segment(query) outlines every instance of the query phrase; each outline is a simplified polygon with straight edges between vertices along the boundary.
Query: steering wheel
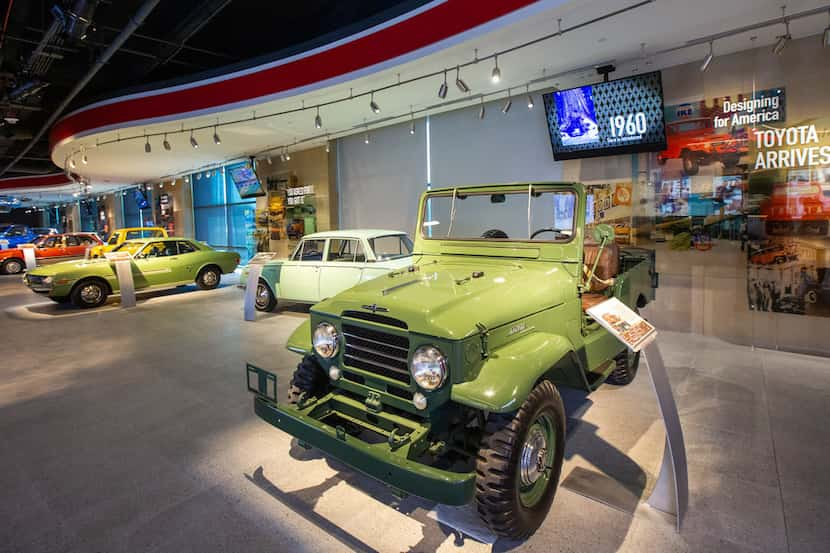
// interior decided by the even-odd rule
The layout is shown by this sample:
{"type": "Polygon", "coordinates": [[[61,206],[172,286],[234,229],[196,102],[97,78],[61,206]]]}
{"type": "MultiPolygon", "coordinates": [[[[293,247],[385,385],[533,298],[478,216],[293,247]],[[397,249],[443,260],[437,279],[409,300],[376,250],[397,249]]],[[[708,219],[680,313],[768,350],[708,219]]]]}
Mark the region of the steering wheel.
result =
{"type": "Polygon", "coordinates": [[[566,236],[560,230],[553,228],[542,228],[535,231],[531,234],[530,239],[534,238],[539,234],[546,232],[552,232],[557,235],[555,239],[560,236],[566,236]]]}

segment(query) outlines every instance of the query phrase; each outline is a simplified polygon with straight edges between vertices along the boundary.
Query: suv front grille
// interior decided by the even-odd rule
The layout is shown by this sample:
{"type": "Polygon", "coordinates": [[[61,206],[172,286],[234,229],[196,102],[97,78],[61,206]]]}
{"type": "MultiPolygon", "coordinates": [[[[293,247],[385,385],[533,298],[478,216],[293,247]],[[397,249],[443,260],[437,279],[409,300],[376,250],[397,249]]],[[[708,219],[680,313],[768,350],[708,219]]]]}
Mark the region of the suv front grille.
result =
{"type": "Polygon", "coordinates": [[[408,337],[387,333],[382,331],[369,329],[344,323],[343,327],[344,341],[344,365],[386,377],[408,385],[410,381],[410,375],[407,362],[408,358],[409,342],[408,337]]]}

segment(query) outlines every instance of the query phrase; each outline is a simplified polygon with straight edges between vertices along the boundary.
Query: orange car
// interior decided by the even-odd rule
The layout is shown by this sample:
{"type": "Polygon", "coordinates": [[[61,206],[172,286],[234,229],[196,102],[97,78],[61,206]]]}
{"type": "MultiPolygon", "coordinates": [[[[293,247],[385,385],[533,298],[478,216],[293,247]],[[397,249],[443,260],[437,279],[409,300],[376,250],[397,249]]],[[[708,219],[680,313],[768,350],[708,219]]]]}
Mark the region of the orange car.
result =
{"type": "Polygon", "coordinates": [[[760,214],[766,217],[766,230],[769,235],[784,235],[789,234],[823,236],[827,236],[830,217],[830,197],[822,188],[821,184],[817,182],[796,182],[792,183],[774,183],[772,194],[760,204],[760,214]]]}
{"type": "MultiPolygon", "coordinates": [[[[68,233],[43,236],[34,241],[35,251],[35,256],[39,264],[43,262],[52,262],[61,261],[75,257],[80,257],[84,256],[87,248],[103,244],[97,236],[87,233],[68,233]]],[[[24,254],[22,249],[17,248],[0,251],[0,271],[4,274],[14,274],[22,272],[25,268],[24,254]]]]}

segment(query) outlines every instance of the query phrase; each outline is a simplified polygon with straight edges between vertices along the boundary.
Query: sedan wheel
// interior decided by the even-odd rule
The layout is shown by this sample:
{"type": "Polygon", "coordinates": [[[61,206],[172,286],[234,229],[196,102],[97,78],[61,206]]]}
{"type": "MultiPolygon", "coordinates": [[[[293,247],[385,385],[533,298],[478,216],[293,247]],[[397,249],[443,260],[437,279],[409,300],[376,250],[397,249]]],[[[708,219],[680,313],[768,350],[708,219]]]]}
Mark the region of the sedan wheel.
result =
{"type": "Polygon", "coordinates": [[[93,280],[80,283],[74,287],[71,293],[71,300],[74,305],[80,308],[91,308],[100,306],[107,300],[108,292],[104,284],[93,280]]]}
{"type": "Polygon", "coordinates": [[[255,306],[258,311],[267,312],[273,311],[277,304],[277,299],[271,291],[270,287],[260,279],[257,286],[255,300],[255,306]]]}
{"type": "Polygon", "coordinates": [[[19,260],[15,259],[9,259],[3,264],[2,269],[5,274],[16,274],[20,273],[23,269],[23,264],[19,260]]]}
{"type": "Polygon", "coordinates": [[[198,287],[203,290],[209,290],[217,288],[220,282],[221,274],[218,268],[211,266],[203,269],[199,274],[196,281],[198,287]]]}

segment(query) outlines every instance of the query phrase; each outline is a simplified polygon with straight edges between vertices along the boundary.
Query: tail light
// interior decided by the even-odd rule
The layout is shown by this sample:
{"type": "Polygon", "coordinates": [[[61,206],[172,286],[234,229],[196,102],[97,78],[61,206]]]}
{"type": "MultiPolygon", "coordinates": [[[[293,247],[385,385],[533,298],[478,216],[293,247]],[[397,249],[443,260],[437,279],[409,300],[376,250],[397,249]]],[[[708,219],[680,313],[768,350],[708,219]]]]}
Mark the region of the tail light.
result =
{"type": "Polygon", "coordinates": [[[239,254],[235,254],[236,264],[239,264],[241,259],[239,254]]]}

